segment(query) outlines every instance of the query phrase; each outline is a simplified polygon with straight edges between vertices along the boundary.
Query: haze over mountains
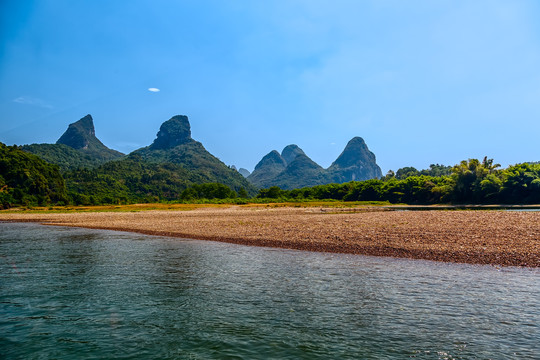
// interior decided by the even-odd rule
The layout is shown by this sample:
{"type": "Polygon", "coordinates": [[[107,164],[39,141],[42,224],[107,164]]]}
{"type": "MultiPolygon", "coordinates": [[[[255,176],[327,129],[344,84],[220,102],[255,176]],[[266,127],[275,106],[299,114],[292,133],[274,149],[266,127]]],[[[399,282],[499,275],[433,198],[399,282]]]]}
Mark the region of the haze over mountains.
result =
{"type": "Polygon", "coordinates": [[[323,168],[308,157],[298,146],[293,144],[285,147],[281,154],[275,150],[264,156],[256,166],[253,172],[248,176],[248,180],[258,187],[265,188],[272,186],[277,186],[283,189],[291,189],[331,183],[342,183],[352,181],[358,181],[382,177],[381,169],[376,163],[375,155],[370,151],[362,138],[354,137],[349,142],[342,153],[331,165],[327,170],[323,168]]]}
{"type": "Polygon", "coordinates": [[[23,145],[21,149],[39,156],[48,162],[59,165],[63,172],[83,168],[95,168],[101,166],[101,171],[112,171],[110,166],[103,168],[108,162],[125,160],[136,161],[151,164],[174,164],[178,169],[179,177],[189,183],[204,183],[213,182],[225,184],[238,192],[241,187],[253,193],[254,187],[261,188],[273,186],[289,189],[330,183],[334,182],[341,183],[353,180],[363,180],[381,177],[382,173],[375,160],[375,155],[370,151],[362,138],[356,137],[349,142],[343,152],[327,170],[323,168],[312,160],[296,145],[286,146],[280,154],[275,150],[266,155],[257,165],[251,174],[245,169],[238,169],[226,165],[206,150],[202,144],[191,137],[191,127],[187,116],[177,115],[162,124],[153,143],[148,146],[134,151],[127,156],[106,146],[96,137],[92,116],[88,115],[71,124],[55,144],[41,144],[23,145]]]}

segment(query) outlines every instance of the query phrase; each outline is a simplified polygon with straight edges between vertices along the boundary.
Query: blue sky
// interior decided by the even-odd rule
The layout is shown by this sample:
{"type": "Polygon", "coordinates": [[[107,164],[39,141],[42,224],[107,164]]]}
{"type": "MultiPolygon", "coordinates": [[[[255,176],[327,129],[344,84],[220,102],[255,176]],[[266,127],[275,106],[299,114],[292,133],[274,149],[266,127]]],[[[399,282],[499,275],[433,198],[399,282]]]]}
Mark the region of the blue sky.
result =
{"type": "Polygon", "coordinates": [[[353,136],[361,136],[376,155],[383,172],[406,166],[426,168],[432,163],[452,165],[464,159],[487,155],[503,165],[540,160],[540,4],[535,0],[446,0],[266,1],[237,0],[223,1],[141,1],[3,0],[0,5],[0,141],[9,144],[54,143],[71,123],[89,113],[94,117],[97,136],[108,146],[126,153],[151,144],[162,122],[179,113],[189,116],[193,137],[227,164],[252,169],[266,153],[293,143],[299,145],[312,159],[327,168],[353,136]]]}

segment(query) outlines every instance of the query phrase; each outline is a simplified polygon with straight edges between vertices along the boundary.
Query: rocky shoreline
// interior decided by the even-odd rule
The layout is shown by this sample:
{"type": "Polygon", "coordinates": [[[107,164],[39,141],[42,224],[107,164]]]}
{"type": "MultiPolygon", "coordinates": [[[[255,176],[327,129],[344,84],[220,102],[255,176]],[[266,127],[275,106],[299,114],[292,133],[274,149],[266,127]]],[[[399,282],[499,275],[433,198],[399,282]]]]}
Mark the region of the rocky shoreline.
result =
{"type": "Polygon", "coordinates": [[[37,213],[0,213],[0,221],[29,221],[52,225],[68,226],[136,232],[145,234],[218,241],[247,245],[315,251],[409,258],[451,262],[508,266],[540,267],[540,212],[474,211],[387,211],[375,208],[363,208],[338,211],[334,208],[295,208],[291,207],[271,208],[232,206],[227,208],[204,208],[187,211],[175,211],[159,210],[131,212],[37,213]]]}

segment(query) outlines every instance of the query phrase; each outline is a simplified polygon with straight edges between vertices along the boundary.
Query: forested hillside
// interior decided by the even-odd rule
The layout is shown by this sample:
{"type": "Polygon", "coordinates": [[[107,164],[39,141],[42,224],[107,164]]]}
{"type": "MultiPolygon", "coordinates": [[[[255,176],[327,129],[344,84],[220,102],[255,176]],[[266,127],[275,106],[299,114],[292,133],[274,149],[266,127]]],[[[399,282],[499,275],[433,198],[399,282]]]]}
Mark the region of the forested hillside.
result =
{"type": "Polygon", "coordinates": [[[68,202],[64,180],[61,175],[58,166],[50,164],[41,159],[37,156],[23,151],[16,146],[10,146],[0,143],[0,208],[7,208],[15,204],[20,204],[27,205],[32,204],[45,205],[51,203],[59,203],[63,204],[68,202]]]}
{"type": "Polygon", "coordinates": [[[24,145],[20,147],[23,150],[37,155],[48,162],[59,166],[62,171],[72,170],[79,168],[90,168],[95,167],[106,162],[122,158],[124,154],[108,148],[96,137],[93,119],[90,114],[86,116],[68,126],[68,128],[55,144],[38,144],[24,145]]]}
{"type": "Polygon", "coordinates": [[[193,172],[193,176],[197,178],[196,182],[203,183],[221,183],[238,192],[242,188],[252,194],[256,193],[255,189],[238,171],[231,168],[226,165],[213,155],[207,151],[201,143],[191,138],[191,134],[190,125],[187,116],[177,115],[162,124],[155,140],[150,146],[132,152],[139,156],[143,161],[160,164],[169,163],[177,165],[186,170],[193,172]]]}

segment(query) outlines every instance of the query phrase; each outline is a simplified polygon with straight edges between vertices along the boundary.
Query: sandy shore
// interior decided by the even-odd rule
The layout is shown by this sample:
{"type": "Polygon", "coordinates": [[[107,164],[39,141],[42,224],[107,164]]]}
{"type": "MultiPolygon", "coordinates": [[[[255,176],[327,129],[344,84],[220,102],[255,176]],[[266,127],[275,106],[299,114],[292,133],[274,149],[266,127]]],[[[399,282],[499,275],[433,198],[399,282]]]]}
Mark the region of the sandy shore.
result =
{"type": "Polygon", "coordinates": [[[98,212],[38,214],[18,213],[0,213],[0,221],[37,221],[45,224],[128,231],[148,234],[207,240],[213,240],[240,244],[317,251],[386,256],[493,265],[540,267],[540,212],[474,211],[382,211],[371,209],[360,209],[355,212],[326,208],[258,208],[233,206],[228,208],[207,208],[185,211],[98,212]]]}

